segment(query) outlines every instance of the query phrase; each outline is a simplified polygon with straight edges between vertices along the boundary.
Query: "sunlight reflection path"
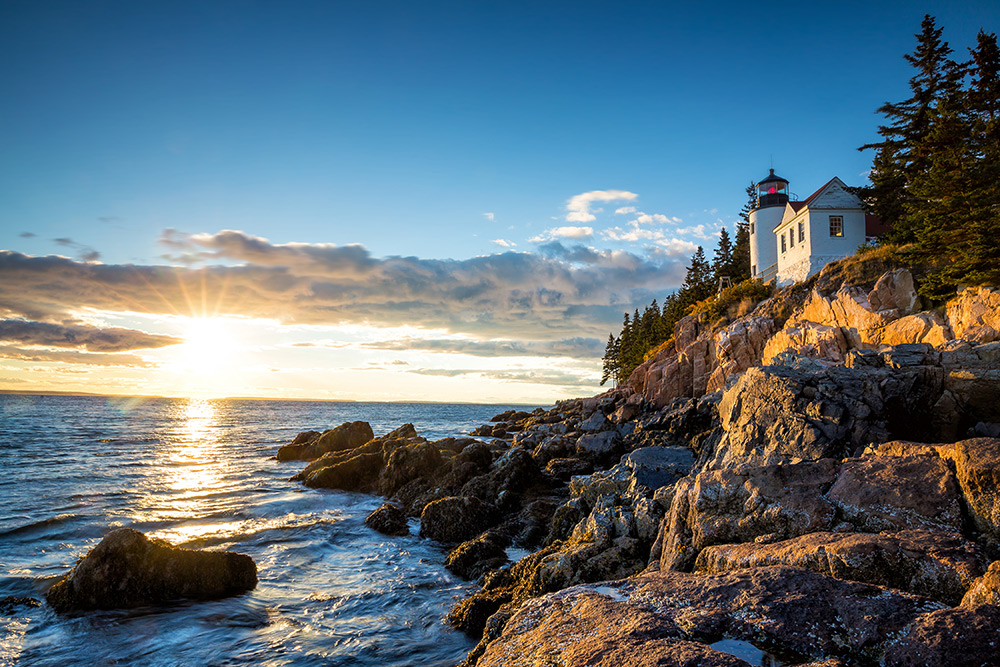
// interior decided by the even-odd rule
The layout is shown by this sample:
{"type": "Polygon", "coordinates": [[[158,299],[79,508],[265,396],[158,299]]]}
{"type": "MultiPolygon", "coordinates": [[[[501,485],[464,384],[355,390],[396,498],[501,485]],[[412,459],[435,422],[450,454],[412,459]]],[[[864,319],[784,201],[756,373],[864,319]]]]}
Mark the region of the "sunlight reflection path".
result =
{"type": "MultiPolygon", "coordinates": [[[[219,423],[219,407],[208,400],[191,399],[186,403],[178,403],[176,419],[178,426],[168,434],[154,464],[155,471],[139,501],[139,515],[132,518],[142,522],[189,521],[218,517],[228,509],[221,496],[230,490],[226,482],[228,465],[220,435],[224,432],[219,423]]],[[[172,526],[155,534],[172,542],[181,542],[204,536],[226,528],[216,523],[208,524],[200,522],[196,525],[172,526]]]]}

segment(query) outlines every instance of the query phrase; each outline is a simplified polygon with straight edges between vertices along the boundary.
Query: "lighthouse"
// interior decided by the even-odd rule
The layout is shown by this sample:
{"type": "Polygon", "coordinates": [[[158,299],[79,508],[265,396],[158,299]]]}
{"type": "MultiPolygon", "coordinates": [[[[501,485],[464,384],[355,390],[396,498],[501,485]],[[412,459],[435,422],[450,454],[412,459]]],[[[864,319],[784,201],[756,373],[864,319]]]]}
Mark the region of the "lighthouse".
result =
{"type": "Polygon", "coordinates": [[[768,282],[776,276],[778,258],[776,238],[773,230],[781,221],[787,204],[789,200],[788,181],[778,176],[770,168],[768,176],[757,184],[757,199],[755,208],[749,212],[750,230],[750,253],[751,277],[768,282]]]}

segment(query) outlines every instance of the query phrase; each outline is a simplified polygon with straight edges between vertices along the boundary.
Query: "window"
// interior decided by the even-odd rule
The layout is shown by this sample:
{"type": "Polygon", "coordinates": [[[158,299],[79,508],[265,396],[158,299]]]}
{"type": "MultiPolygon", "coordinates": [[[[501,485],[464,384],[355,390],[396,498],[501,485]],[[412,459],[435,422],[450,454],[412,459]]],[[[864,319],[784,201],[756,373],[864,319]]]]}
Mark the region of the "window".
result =
{"type": "Polygon", "coordinates": [[[783,254],[786,250],[786,238],[784,234],[780,234],[781,242],[781,251],[783,254]]]}
{"type": "Polygon", "coordinates": [[[794,248],[795,244],[795,240],[794,229],[789,229],[788,235],[789,239],[789,246],[794,248]]]}
{"type": "Polygon", "coordinates": [[[750,233],[751,235],[755,233],[755,223],[751,222],[750,225],[750,233]]]}
{"type": "Polygon", "coordinates": [[[798,222],[798,239],[801,244],[805,241],[805,231],[804,222],[798,222]]]}
{"type": "Polygon", "coordinates": [[[844,234],[843,229],[843,220],[842,216],[830,216],[829,221],[830,237],[843,237],[844,234]]]}
{"type": "Polygon", "coordinates": [[[751,276],[756,276],[757,272],[756,269],[756,265],[752,265],[751,268],[751,276]]]}

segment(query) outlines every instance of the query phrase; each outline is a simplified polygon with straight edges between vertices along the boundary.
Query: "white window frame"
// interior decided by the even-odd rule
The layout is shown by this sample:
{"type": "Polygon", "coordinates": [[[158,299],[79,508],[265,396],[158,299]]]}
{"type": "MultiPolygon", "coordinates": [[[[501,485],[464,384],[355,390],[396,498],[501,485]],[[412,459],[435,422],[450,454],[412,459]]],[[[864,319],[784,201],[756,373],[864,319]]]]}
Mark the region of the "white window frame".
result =
{"type": "Polygon", "coordinates": [[[781,243],[781,252],[784,253],[786,252],[786,238],[783,232],[781,235],[780,233],[781,243]]]}
{"type": "Polygon", "coordinates": [[[804,221],[800,221],[798,224],[798,231],[799,237],[798,239],[800,243],[805,243],[805,228],[804,221]]]}
{"type": "Polygon", "coordinates": [[[844,237],[844,233],[843,216],[838,216],[830,215],[829,220],[830,236],[834,238],[840,238],[844,237]],[[836,225],[836,234],[835,231],[835,223],[836,225]]]}

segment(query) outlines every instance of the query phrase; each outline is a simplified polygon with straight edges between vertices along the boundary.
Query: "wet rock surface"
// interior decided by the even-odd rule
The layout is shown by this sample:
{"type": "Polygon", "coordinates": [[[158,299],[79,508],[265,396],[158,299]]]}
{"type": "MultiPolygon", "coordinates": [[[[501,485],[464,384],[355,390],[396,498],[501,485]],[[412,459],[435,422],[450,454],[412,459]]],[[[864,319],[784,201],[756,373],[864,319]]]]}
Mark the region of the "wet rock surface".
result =
{"type": "Polygon", "coordinates": [[[977,667],[1000,664],[1000,607],[993,605],[982,605],[971,607],[964,606],[940,610],[922,615],[904,631],[903,635],[889,646],[883,658],[883,664],[887,667],[977,667]]]}
{"type": "Polygon", "coordinates": [[[215,599],[241,593],[253,589],[257,583],[256,565],[249,556],[232,552],[200,551],[172,547],[164,542],[146,537],[140,532],[125,527],[111,532],[66,575],[52,586],[46,594],[46,600],[54,610],[61,612],[125,608],[180,599],[215,599]]]}
{"type": "MultiPolygon", "coordinates": [[[[478,665],[533,665],[544,659],[560,665],[606,664],[629,653],[616,653],[616,644],[632,651],[644,640],[656,640],[637,653],[648,664],[675,664],[675,640],[698,641],[705,660],[733,660],[733,656],[718,656],[706,644],[725,638],[738,639],[778,651],[800,664],[820,659],[837,658],[868,664],[877,662],[894,637],[922,615],[939,610],[943,605],[925,598],[863,584],[843,581],[798,568],[764,567],[717,575],[706,575],[665,572],[649,574],[622,581],[574,587],[527,602],[508,619],[502,634],[485,646],[478,665]]],[[[732,661],[706,664],[740,664],[732,661]]]]}
{"type": "Polygon", "coordinates": [[[347,422],[335,428],[323,432],[311,431],[299,433],[291,443],[279,448],[276,457],[279,461],[292,460],[314,460],[329,452],[340,451],[357,447],[371,440],[375,436],[368,422],[357,421],[347,422]]]}
{"type": "Polygon", "coordinates": [[[974,606],[982,604],[1000,605],[1000,561],[994,561],[983,575],[972,583],[960,603],[965,606],[974,606]]]}
{"type": "Polygon", "coordinates": [[[987,559],[981,548],[957,534],[923,530],[908,530],[895,533],[868,534],[818,532],[770,544],[748,543],[711,546],[701,551],[696,562],[695,571],[710,574],[740,569],[776,565],[787,565],[805,568],[840,579],[868,583],[927,596],[952,605],[959,604],[970,587],[983,574],[987,559]]]}
{"type": "Polygon", "coordinates": [[[365,524],[374,530],[387,535],[397,536],[408,535],[410,532],[405,514],[397,507],[390,503],[385,503],[366,517],[365,524]]]}

